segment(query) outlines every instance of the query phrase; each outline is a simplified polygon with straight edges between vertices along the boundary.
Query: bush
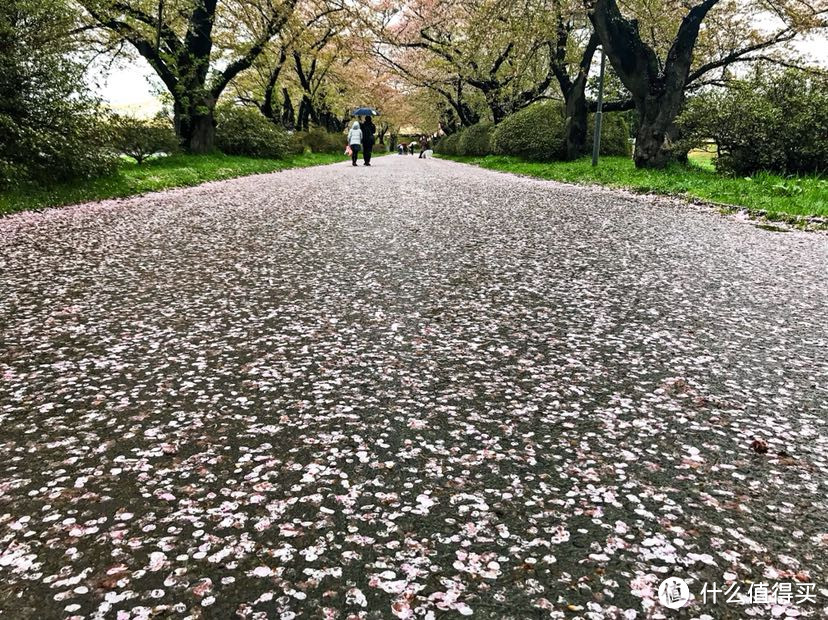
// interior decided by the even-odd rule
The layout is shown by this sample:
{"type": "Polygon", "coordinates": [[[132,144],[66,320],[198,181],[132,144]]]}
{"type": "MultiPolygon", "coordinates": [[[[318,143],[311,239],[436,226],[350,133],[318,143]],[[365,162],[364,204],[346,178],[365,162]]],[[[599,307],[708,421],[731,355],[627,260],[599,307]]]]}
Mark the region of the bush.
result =
{"type": "Polygon", "coordinates": [[[565,140],[564,136],[565,120],[561,104],[557,102],[545,102],[534,104],[509,116],[496,126],[492,138],[492,145],[494,152],[504,155],[510,155],[538,161],[561,160],[565,158],[565,140]]]}
{"type": "MultiPolygon", "coordinates": [[[[601,156],[632,156],[632,145],[630,141],[630,128],[622,113],[604,113],[602,120],[601,143],[600,152],[601,156]]],[[[588,152],[591,153],[594,139],[595,116],[590,114],[588,122],[588,131],[587,144],[588,152]]]]}
{"type": "Polygon", "coordinates": [[[148,157],[160,153],[171,154],[179,151],[179,143],[172,126],[166,121],[159,119],[150,120],[118,115],[112,115],[109,132],[112,146],[116,152],[134,158],[139,165],[148,157]]]}
{"type": "Polygon", "coordinates": [[[343,152],[345,148],[345,143],[347,140],[344,134],[329,132],[321,128],[314,128],[307,132],[295,132],[290,136],[289,145],[289,149],[291,153],[299,154],[308,151],[314,153],[332,153],[343,152]]]}
{"type": "Polygon", "coordinates": [[[714,140],[718,146],[717,168],[732,174],[747,175],[762,170],[787,174],[804,174],[826,172],[828,165],[828,81],[794,70],[782,72],[770,72],[766,70],[749,79],[736,82],[726,91],[713,92],[695,97],[689,101],[679,121],[683,134],[682,142],[685,150],[698,146],[708,139],[714,140]]]}
{"type": "Polygon", "coordinates": [[[469,127],[462,132],[459,137],[456,146],[456,151],[458,155],[471,156],[483,156],[491,154],[491,138],[494,126],[489,123],[483,122],[469,127]]]}
{"type": "Polygon", "coordinates": [[[115,169],[115,161],[107,147],[106,134],[98,102],[89,95],[85,85],[82,65],[72,60],[72,43],[67,34],[74,26],[74,17],[63,2],[56,0],[8,0],[0,5],[0,189],[30,182],[42,183],[95,177],[115,169]]]}
{"type": "Polygon", "coordinates": [[[259,111],[252,108],[234,105],[226,105],[218,108],[217,113],[216,144],[223,153],[234,155],[245,155],[254,157],[281,158],[288,153],[288,134],[262,115],[259,111]]]}
{"type": "Polygon", "coordinates": [[[306,148],[304,136],[304,132],[293,132],[288,134],[286,153],[292,155],[300,155],[305,153],[307,149],[306,148]]]}
{"type": "Polygon", "coordinates": [[[434,153],[453,156],[458,154],[458,142],[462,136],[463,130],[459,132],[450,134],[441,138],[434,146],[434,153]]]}

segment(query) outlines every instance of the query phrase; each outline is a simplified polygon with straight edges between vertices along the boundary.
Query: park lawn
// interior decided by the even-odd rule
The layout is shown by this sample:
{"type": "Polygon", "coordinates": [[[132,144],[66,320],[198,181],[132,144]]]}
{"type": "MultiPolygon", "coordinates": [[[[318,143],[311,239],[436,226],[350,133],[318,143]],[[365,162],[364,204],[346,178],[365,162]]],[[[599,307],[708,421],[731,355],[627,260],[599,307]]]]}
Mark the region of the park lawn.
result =
{"type": "Polygon", "coordinates": [[[28,187],[0,193],[0,215],[19,211],[72,204],[112,198],[121,198],[170,188],[192,186],[207,182],[242,176],[344,161],[344,155],[338,154],[306,154],[289,156],[283,159],[266,159],[218,154],[202,155],[178,155],[157,158],[139,165],[131,160],[123,160],[114,174],[90,180],[70,182],[49,187],[28,187]]]}
{"type": "Polygon", "coordinates": [[[790,178],[764,173],[748,177],[729,177],[716,173],[709,161],[694,161],[688,166],[675,165],[665,170],[638,170],[630,159],[623,157],[603,157],[596,169],[591,164],[591,158],[586,158],[571,162],[530,162],[513,157],[501,156],[474,157],[441,155],[446,159],[480,166],[489,169],[578,184],[598,184],[611,187],[624,188],[640,192],[661,194],[701,200],[727,206],[746,208],[753,212],[763,212],[771,219],[792,219],[788,216],[817,216],[828,217],[828,178],[813,176],[790,178]]]}

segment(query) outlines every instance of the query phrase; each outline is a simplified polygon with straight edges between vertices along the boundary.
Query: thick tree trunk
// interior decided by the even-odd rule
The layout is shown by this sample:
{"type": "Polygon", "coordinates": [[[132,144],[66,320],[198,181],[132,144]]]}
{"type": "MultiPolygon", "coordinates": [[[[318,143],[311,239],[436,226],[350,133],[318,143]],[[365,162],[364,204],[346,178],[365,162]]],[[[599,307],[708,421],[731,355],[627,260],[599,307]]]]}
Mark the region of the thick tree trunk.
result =
{"type": "Polygon", "coordinates": [[[208,153],[214,150],[215,146],[216,123],[214,117],[213,110],[206,114],[198,114],[193,117],[190,129],[187,148],[190,153],[200,154],[208,153]]]}
{"type": "Polygon", "coordinates": [[[636,167],[641,168],[664,168],[668,163],[670,159],[669,150],[664,148],[665,144],[665,133],[654,126],[642,123],[636,136],[634,159],[636,167]]]}
{"type": "Polygon", "coordinates": [[[297,130],[304,131],[309,131],[310,120],[312,112],[312,106],[310,100],[304,95],[300,104],[297,116],[297,130]]]}
{"type": "Polygon", "coordinates": [[[486,93],[486,100],[491,112],[493,121],[495,125],[499,123],[508,116],[508,112],[509,112],[504,104],[488,93],[486,93]]]}
{"type": "Polygon", "coordinates": [[[692,6],[682,20],[665,62],[661,63],[655,50],[642,39],[637,21],[623,17],[616,0],[595,0],[590,3],[589,17],[618,76],[633,96],[640,121],[634,157],[637,168],[663,168],[674,156],[671,142],[675,136],[675,122],[682,105],[694,51],[702,22],[711,9],[722,0],[704,0],[692,6]]]}
{"type": "Polygon", "coordinates": [[[587,146],[588,124],[588,109],[585,89],[586,79],[576,81],[570,90],[565,102],[565,119],[566,158],[573,161],[585,154],[588,150],[587,146]]]}
{"type": "Polygon", "coordinates": [[[198,154],[210,153],[215,147],[215,132],[216,124],[214,114],[214,103],[202,101],[200,105],[185,105],[178,101],[174,105],[174,126],[182,147],[189,153],[198,154]]]}
{"type": "Polygon", "coordinates": [[[634,157],[636,168],[665,168],[671,161],[675,161],[680,157],[673,151],[673,141],[676,137],[677,133],[675,122],[683,103],[683,96],[674,92],[662,92],[657,95],[651,95],[645,98],[637,107],[640,123],[636,138],[634,157]]]}

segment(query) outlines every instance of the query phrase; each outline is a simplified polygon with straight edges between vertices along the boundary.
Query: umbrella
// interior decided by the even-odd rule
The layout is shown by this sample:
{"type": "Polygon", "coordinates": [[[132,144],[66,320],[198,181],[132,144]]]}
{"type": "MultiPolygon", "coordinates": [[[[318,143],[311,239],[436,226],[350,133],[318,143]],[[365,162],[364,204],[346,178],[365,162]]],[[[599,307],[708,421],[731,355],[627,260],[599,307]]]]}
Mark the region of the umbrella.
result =
{"type": "Polygon", "coordinates": [[[365,107],[361,107],[354,110],[351,116],[376,116],[380,114],[374,109],[365,107]]]}

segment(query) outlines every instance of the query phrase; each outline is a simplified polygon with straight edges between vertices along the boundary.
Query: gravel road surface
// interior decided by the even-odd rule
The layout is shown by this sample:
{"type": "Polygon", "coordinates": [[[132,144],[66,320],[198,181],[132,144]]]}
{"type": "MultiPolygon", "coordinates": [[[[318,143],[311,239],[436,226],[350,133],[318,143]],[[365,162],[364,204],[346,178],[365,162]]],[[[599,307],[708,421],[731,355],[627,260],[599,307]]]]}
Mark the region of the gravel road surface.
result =
{"type": "Polygon", "coordinates": [[[0,218],[0,617],[16,619],[87,618],[493,618],[655,618],[828,617],[828,238],[817,234],[772,232],[711,211],[654,198],[527,179],[443,161],[391,155],[354,170],[348,163],[240,179],[128,199],[0,218]],[[751,582],[778,589],[775,603],[702,600],[704,583],[747,594],[751,582]],[[668,575],[686,579],[693,598],[680,612],[660,605],[657,587],[668,575]]]}

